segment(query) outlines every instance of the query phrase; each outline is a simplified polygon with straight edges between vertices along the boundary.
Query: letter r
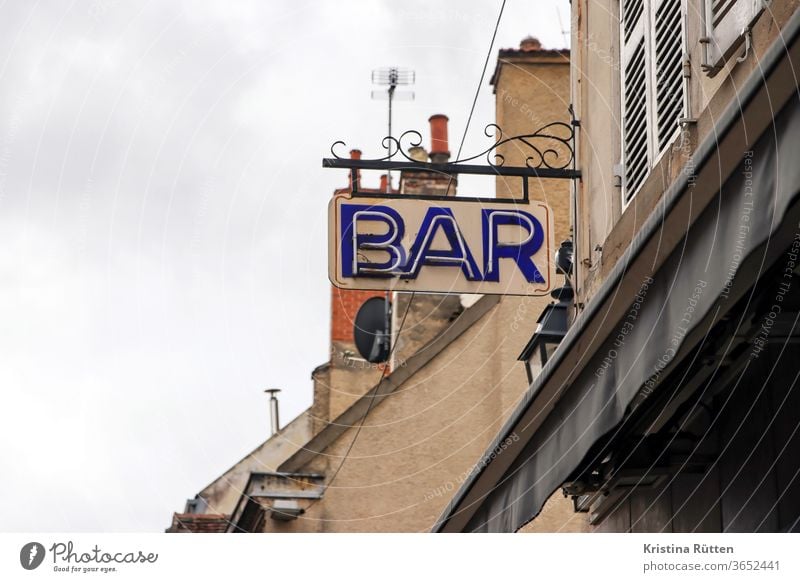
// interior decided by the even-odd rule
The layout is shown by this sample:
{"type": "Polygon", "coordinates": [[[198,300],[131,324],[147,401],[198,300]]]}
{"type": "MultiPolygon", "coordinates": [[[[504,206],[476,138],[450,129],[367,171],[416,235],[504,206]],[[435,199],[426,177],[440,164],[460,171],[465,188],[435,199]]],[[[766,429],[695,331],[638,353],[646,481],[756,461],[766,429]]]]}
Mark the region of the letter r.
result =
{"type": "Polygon", "coordinates": [[[483,233],[483,240],[484,280],[489,281],[499,282],[499,260],[503,258],[513,258],[528,283],[545,283],[544,278],[531,258],[541,247],[544,241],[544,233],[541,223],[532,215],[524,211],[514,210],[484,209],[482,213],[483,233]],[[504,243],[499,240],[498,230],[501,225],[519,226],[527,231],[527,236],[519,243],[514,244],[504,243]]]}

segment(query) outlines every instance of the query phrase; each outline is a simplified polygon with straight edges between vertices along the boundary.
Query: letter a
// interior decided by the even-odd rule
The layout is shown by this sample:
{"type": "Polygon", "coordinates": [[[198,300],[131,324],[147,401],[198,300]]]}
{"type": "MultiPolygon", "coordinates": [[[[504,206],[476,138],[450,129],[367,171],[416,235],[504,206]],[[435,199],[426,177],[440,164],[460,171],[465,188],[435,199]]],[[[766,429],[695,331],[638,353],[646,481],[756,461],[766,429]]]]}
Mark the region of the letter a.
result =
{"type": "Polygon", "coordinates": [[[481,280],[481,273],[450,209],[444,208],[430,207],[423,220],[418,234],[410,250],[409,259],[410,266],[403,278],[416,278],[423,265],[436,266],[460,267],[466,279],[470,281],[481,280]],[[446,250],[430,249],[438,230],[442,231],[451,247],[446,250]]]}

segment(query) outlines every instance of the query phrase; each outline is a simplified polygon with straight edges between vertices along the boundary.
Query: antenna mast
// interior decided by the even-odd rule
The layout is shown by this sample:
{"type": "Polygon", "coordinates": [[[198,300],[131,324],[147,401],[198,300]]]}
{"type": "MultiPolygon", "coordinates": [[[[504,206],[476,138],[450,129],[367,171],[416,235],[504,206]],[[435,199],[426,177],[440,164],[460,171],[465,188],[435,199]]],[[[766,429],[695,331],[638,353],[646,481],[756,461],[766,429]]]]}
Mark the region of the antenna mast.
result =
{"type": "Polygon", "coordinates": [[[563,22],[562,20],[560,7],[556,6],[557,15],[560,29],[563,37],[564,43],[564,48],[569,48],[570,44],[570,37],[569,39],[570,29],[568,28],[564,28],[563,22]]]}
{"type": "MultiPolygon", "coordinates": [[[[395,97],[405,100],[414,100],[414,93],[409,91],[396,93],[396,87],[403,85],[413,85],[415,81],[415,71],[398,67],[386,67],[388,68],[377,69],[372,71],[372,83],[376,85],[383,85],[388,87],[385,91],[372,91],[372,99],[381,99],[388,98],[388,136],[392,137],[392,104],[395,97]]],[[[387,178],[386,193],[391,192],[392,185],[391,176],[391,170],[387,170],[387,178]]],[[[392,142],[388,143],[390,159],[392,154],[392,142]]]]}

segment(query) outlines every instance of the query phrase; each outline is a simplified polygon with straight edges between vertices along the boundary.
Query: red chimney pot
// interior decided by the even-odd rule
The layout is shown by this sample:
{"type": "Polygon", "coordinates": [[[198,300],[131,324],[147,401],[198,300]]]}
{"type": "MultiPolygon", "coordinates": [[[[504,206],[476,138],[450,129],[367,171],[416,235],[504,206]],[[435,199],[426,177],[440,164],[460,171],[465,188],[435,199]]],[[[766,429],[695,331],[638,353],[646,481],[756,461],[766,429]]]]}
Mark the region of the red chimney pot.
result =
{"type": "MultiPolygon", "coordinates": [[[[351,191],[354,189],[353,178],[353,172],[357,173],[356,174],[356,178],[360,186],[361,180],[361,170],[351,170],[349,174],[348,186],[351,191]]],[[[362,151],[358,149],[350,150],[350,158],[354,160],[360,160],[362,155],[362,151]]]]}
{"type": "Polygon", "coordinates": [[[431,137],[431,147],[430,154],[432,159],[443,157],[449,159],[450,153],[448,147],[448,116],[441,114],[435,114],[429,118],[431,137]]]}

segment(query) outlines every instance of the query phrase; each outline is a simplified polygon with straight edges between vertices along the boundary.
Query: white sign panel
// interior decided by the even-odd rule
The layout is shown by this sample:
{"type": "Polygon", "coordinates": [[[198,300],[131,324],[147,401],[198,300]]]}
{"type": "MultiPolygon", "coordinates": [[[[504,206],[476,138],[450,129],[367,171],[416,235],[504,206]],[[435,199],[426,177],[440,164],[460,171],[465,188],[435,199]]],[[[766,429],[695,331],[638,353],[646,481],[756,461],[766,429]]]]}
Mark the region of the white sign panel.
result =
{"type": "Polygon", "coordinates": [[[554,273],[552,212],[546,204],[534,201],[523,203],[515,200],[440,198],[434,200],[401,196],[389,197],[368,197],[343,194],[334,196],[329,205],[329,279],[338,287],[347,289],[523,295],[542,295],[550,291],[554,273]]]}

